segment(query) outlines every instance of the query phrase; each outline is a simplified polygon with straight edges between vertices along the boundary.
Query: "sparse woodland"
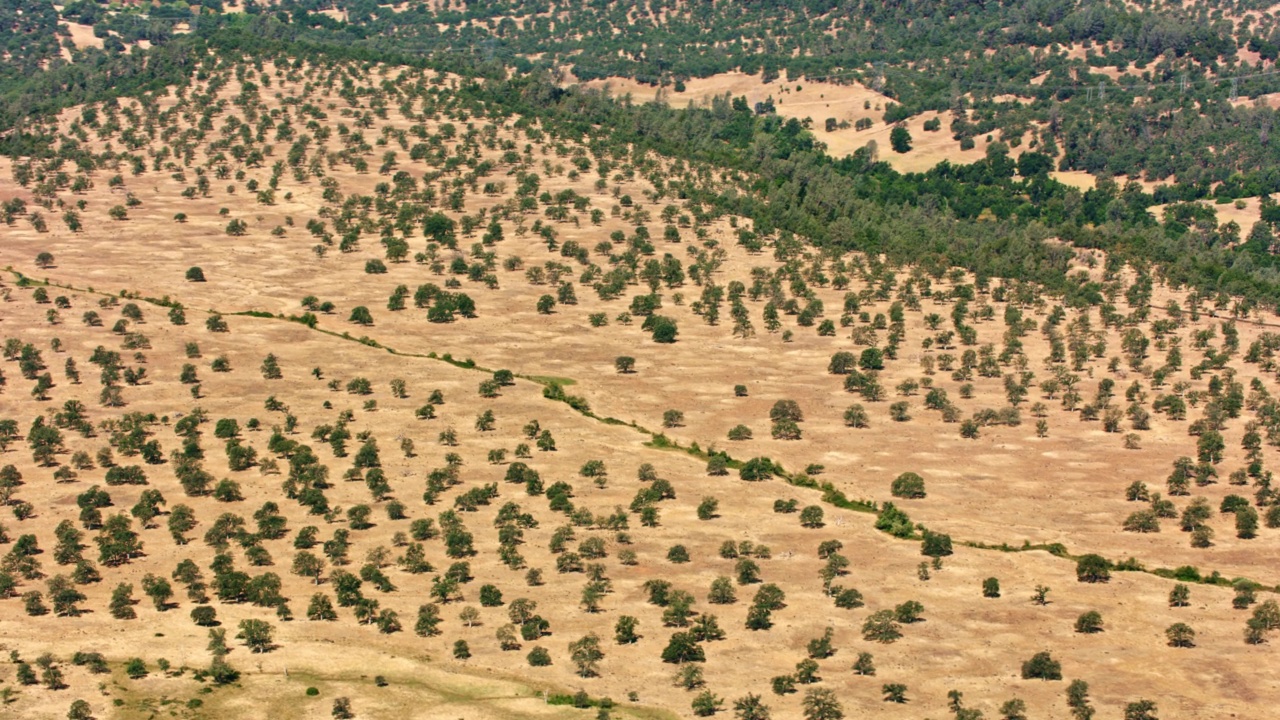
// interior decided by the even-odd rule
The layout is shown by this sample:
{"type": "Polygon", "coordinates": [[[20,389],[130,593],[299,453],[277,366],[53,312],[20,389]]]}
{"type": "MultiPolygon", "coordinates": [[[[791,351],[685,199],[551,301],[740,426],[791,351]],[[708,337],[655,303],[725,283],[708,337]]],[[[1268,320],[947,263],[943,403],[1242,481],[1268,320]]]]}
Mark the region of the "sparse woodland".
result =
{"type": "MultiPolygon", "coordinates": [[[[518,113],[545,85],[485,84],[443,72],[365,63],[205,54],[182,83],[29,121],[7,166],[0,320],[0,480],[4,503],[0,614],[12,663],[0,668],[3,702],[25,716],[143,714],[164,697],[179,716],[231,713],[256,694],[280,698],[276,711],[319,717],[386,716],[451,692],[480,704],[489,692],[530,716],[544,699],[608,717],[1036,717],[1260,715],[1274,705],[1280,501],[1270,471],[1280,442],[1279,326],[1267,299],[1207,290],[1208,264],[1174,270],[1037,236],[1043,229],[969,221],[946,249],[948,223],[921,207],[830,197],[852,217],[811,243],[795,229],[823,221],[821,185],[770,185],[795,158],[755,145],[759,166],[716,165],[712,141],[684,154],[576,131],[563,104],[541,119],[518,113]],[[1229,668],[1231,683],[1203,684],[1205,667],[1229,668]]],[[[779,139],[729,102],[707,113],[779,139]]]]}

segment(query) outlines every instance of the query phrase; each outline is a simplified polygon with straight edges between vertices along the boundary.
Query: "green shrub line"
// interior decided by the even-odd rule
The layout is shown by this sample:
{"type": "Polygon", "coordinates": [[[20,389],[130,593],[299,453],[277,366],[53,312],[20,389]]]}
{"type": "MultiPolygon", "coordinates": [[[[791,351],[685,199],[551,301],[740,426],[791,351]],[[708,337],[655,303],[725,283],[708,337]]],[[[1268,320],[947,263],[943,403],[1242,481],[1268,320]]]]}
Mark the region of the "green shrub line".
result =
{"type": "MultiPolygon", "coordinates": [[[[642,444],[647,448],[680,452],[704,461],[715,455],[723,456],[729,469],[741,469],[745,463],[730,456],[727,452],[703,450],[696,441],[686,448],[663,433],[650,430],[635,422],[595,415],[585,397],[566,394],[564,387],[578,384],[573,378],[523,374],[513,376],[542,386],[544,399],[566,404],[579,414],[607,425],[629,427],[650,437],[642,444]]],[[[458,360],[448,353],[439,356],[434,350],[424,354],[400,351],[366,336],[352,337],[349,333],[323,329],[299,317],[254,310],[246,310],[223,314],[298,323],[316,332],[383,350],[395,356],[441,361],[462,369],[492,374],[493,370],[479,365],[471,359],[458,360]]],[[[1194,565],[1175,568],[1148,568],[1133,557],[1117,563],[1107,559],[1108,567],[1119,572],[1140,572],[1175,581],[1229,587],[1241,580],[1253,583],[1265,592],[1280,593],[1280,585],[1270,586],[1241,577],[1227,579],[1215,570],[1208,576],[1202,576],[1194,565]]],[[[787,473],[779,464],[771,462],[774,473],[791,486],[820,492],[822,502],[841,509],[862,513],[879,513],[879,503],[867,500],[851,500],[830,482],[819,482],[808,475],[787,473]]],[[[1025,541],[1019,546],[960,540],[956,544],[973,549],[1012,552],[1044,551],[1055,557],[1074,562],[1085,554],[1072,554],[1062,543],[1032,543],[1025,541]]],[[[6,270],[15,276],[15,284],[21,287],[45,286],[98,295],[115,295],[65,284],[33,280],[10,265],[6,270]]],[[[137,296],[140,301],[171,308],[178,301],[137,296]]],[[[573,695],[552,695],[549,704],[573,704],[573,695]],[[566,702],[556,703],[555,698],[569,698],[566,702]]],[[[895,535],[885,530],[879,531],[891,536],[914,541],[921,539],[921,534],[895,535]]],[[[131,297],[128,291],[121,291],[120,297],[131,297]]],[[[1260,326],[1270,324],[1255,320],[1260,326]]]]}

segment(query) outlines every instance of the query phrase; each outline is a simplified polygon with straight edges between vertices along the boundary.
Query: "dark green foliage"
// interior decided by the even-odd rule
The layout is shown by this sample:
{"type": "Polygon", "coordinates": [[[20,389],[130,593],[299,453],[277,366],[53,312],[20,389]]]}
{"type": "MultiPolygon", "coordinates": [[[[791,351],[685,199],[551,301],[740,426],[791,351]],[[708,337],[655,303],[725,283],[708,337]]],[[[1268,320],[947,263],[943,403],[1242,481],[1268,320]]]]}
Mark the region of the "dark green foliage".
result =
{"type": "Polygon", "coordinates": [[[1079,558],[1077,562],[1076,574],[1079,581],[1092,583],[1107,582],[1110,578],[1110,563],[1104,558],[1095,554],[1088,554],[1079,558]]]}
{"type": "Polygon", "coordinates": [[[893,482],[891,486],[891,494],[896,497],[914,499],[923,498],[926,496],[924,479],[917,474],[912,472],[907,472],[898,476],[893,482]]]}
{"type": "Polygon", "coordinates": [[[1049,652],[1045,651],[1036,654],[1030,659],[1022,664],[1021,675],[1023,679],[1062,680],[1061,664],[1052,658],[1049,652]]]}

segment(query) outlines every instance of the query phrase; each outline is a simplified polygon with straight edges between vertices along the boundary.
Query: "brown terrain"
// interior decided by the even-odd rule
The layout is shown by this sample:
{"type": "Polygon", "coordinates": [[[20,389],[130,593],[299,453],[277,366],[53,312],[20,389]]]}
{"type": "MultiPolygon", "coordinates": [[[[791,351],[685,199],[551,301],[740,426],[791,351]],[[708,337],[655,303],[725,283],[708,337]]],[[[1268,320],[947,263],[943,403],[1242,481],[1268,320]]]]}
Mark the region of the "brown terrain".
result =
{"type": "MultiPolygon", "coordinates": [[[[130,152],[145,160],[137,175],[126,158],[85,173],[32,160],[38,178],[19,186],[13,162],[0,167],[0,200],[24,198],[27,210],[3,230],[0,338],[37,349],[54,385],[36,399],[16,360],[1,363],[0,420],[14,419],[20,436],[0,458],[21,474],[6,522],[5,569],[20,567],[11,551],[24,534],[37,538],[39,568],[0,603],[2,645],[28,664],[50,652],[68,687],[19,684],[16,664],[0,666],[7,711],[23,717],[64,717],[73,699],[85,699],[98,717],[329,717],[334,698],[349,697],[357,717],[574,718],[596,712],[544,703],[545,696],[581,691],[614,701],[620,717],[691,717],[691,701],[705,688],[727,703],[754,692],[780,717],[798,717],[807,689],[833,689],[849,717],[944,717],[951,689],[992,718],[1009,698],[1025,700],[1031,718],[1067,718],[1066,683],[1084,679],[1102,718],[1141,698],[1157,700],[1163,718],[1264,717],[1280,700],[1276,642],[1244,643],[1251,608],[1235,609],[1231,584],[1190,583],[1190,606],[1169,607],[1175,581],[1153,572],[1187,566],[1259,583],[1258,602],[1275,598],[1280,531],[1263,521],[1254,539],[1241,539],[1220,504],[1229,494],[1254,498],[1255,477],[1233,486],[1230,473],[1246,467],[1245,425],[1277,390],[1275,368],[1243,357],[1277,322],[1156,283],[1147,317],[1107,326],[1098,308],[1066,309],[1056,331],[1100,347],[1074,368],[1052,361],[1044,327],[1061,300],[996,278],[967,305],[975,342],[942,349],[933,341],[975,279],[803,248],[780,260],[775,236],[754,252],[737,241],[749,220],[711,214],[660,191],[652,180],[694,171],[679,159],[594,154],[582,147],[454,103],[450,79],[389,68],[277,68],[218,68],[222,107],[185,163],[175,141],[198,126],[208,79],[154,100],[165,122],[135,100],[99,110],[98,128],[68,110],[57,125],[96,152],[130,147],[121,131],[99,131],[111,115],[136,133],[130,152]],[[236,571],[276,574],[293,620],[280,620],[275,607],[211,599],[240,679],[226,687],[192,677],[212,660],[183,584],[160,612],[141,589],[148,573],[167,578],[188,557],[211,583],[216,550],[204,535],[225,512],[244,518],[246,531],[227,546],[236,571]],[[1198,454],[1189,426],[1203,416],[1213,378],[1242,383],[1247,407],[1225,423],[1217,481],[1171,499],[1179,513],[1199,496],[1211,505],[1212,545],[1196,549],[1176,518],[1159,520],[1160,532],[1124,532],[1124,520],[1147,503],[1125,501],[1135,480],[1163,495],[1175,459],[1198,454]],[[407,234],[409,257],[368,275],[365,262],[384,259],[376,206],[346,208],[359,240],[341,252],[334,219],[353,194],[371,198],[400,171],[438,193],[434,208],[457,222],[457,250],[428,246],[420,226],[407,234]],[[653,260],[669,254],[684,265],[684,282],[660,287],[661,313],[679,324],[676,343],[656,343],[627,312],[643,281],[604,301],[582,273],[624,251],[641,224],[650,230],[653,260]],[[112,496],[103,516],[130,512],[146,489],[193,510],[198,524],[180,545],[169,535],[167,515],[133,523],[142,551],[117,567],[99,563],[96,530],[81,525],[77,497],[96,484],[112,496]],[[705,641],[704,688],[684,690],[661,655],[674,632],[643,586],[655,579],[692,594],[694,614],[715,615],[725,638],[705,641]],[[755,332],[734,334],[727,303],[716,325],[694,311],[707,286],[751,285],[779,277],[782,296],[799,280],[825,310],[810,327],[782,311],[777,333],[766,330],[763,298],[743,297],[755,332]],[[53,558],[61,521],[77,527],[102,580],[79,585],[81,614],[28,616],[22,596],[73,570],[53,558]],[[385,633],[338,606],[336,622],[306,619],[312,595],[336,596],[331,573],[381,567],[396,589],[382,592],[367,580],[360,593],[398,615],[402,630],[385,633]],[[140,414],[164,453],[157,465],[116,450],[115,463],[144,469],[146,485],[108,485],[100,462],[54,477],[81,450],[94,457],[126,414],[140,414]],[[281,490],[290,462],[267,446],[288,415],[297,420],[287,439],[310,446],[329,471],[328,515],[313,514],[281,490]],[[882,401],[851,394],[827,366],[834,353],[886,345],[890,330],[873,326],[901,302],[903,341],[878,376],[882,401]],[[725,541],[757,546],[760,579],[786,593],[769,629],[747,630],[748,609],[761,583],[734,584],[736,602],[713,605],[706,595],[716,577],[736,577],[737,560],[720,556],[725,541]],[[201,408],[204,469],[239,484],[241,501],[187,494],[175,473],[178,420],[201,408]],[[474,556],[450,557],[440,536],[422,541],[432,571],[411,573],[397,563],[412,521],[454,511],[474,540],[474,556]],[[1059,368],[1077,377],[1082,406],[1092,403],[1101,380],[1115,381],[1110,408],[1146,407],[1147,428],[1089,420],[1040,387],[1059,368]],[[1015,425],[985,424],[973,439],[924,404],[928,386],[944,389],[961,418],[1009,406],[1004,377],[1032,373],[1015,425]],[[291,572],[297,533],[315,525],[320,543],[350,529],[349,565],[326,563],[319,584],[291,572]],[[1013,310],[1036,324],[990,377],[956,378],[937,364],[989,345],[999,357],[1013,310]],[[919,542],[876,531],[870,508],[890,501],[955,546],[931,568],[919,542]],[[51,424],[70,400],[82,403],[92,434],[63,427],[61,452],[40,464],[26,442],[37,416],[51,424]],[[305,151],[339,195],[325,199],[321,177],[284,169],[270,204],[257,198],[298,134],[332,133],[305,151]],[[550,633],[505,651],[496,636],[516,598],[535,600],[550,633]],[[412,294],[427,282],[474,299],[477,317],[430,323],[412,294]],[[460,559],[474,578],[439,607],[439,634],[415,634],[419,606],[433,602],[432,582],[460,559]],[[573,489],[573,518],[504,477],[515,460],[573,489]],[[850,566],[832,584],[861,591],[865,605],[841,610],[823,589],[818,545],[837,539],[850,566]],[[818,661],[820,682],[779,697],[769,679],[793,672],[828,626],[836,653],[818,661]],[[925,609],[895,643],[866,640],[861,629],[870,614],[910,601],[925,609]],[[138,385],[118,382],[124,406],[104,407],[94,350],[119,351],[123,367],[147,369],[138,385]],[[785,472],[761,483],[707,473],[708,451],[727,451],[734,461],[771,457],[785,472]],[[583,561],[609,583],[594,612],[581,602],[588,574],[556,568],[588,538],[602,539],[606,556],[583,561]],[[551,218],[546,201],[520,210],[517,173],[538,173],[540,194],[571,190],[588,203],[551,218]],[[501,560],[497,516],[509,502],[531,516],[513,568],[501,560]],[[219,419],[234,418],[259,463],[233,472],[214,430],[219,419]],[[674,490],[649,527],[630,506],[652,484],[637,477],[645,463],[674,490]],[[390,492],[378,500],[352,465],[365,437],[375,440],[390,492]],[[1074,558],[1089,552],[1133,564],[1104,583],[1078,582],[1074,558]],[[801,440],[771,439],[770,407],[792,399],[803,412],[801,440]],[[436,107],[378,96],[384,80],[435,85],[436,107]],[[594,677],[579,676],[568,645],[594,632],[604,653],[594,677]],[[241,620],[270,622],[275,648],[257,654],[235,639],[241,620]],[[1021,664],[1044,649],[1061,663],[1064,681],[1022,679],[1021,664]],[[289,531],[278,539],[253,538],[255,511],[275,501],[289,531]],[[559,289],[528,270],[560,275],[577,299],[540,313],[538,299],[559,289]],[[312,435],[350,410],[346,455],[312,435]],[[905,471],[924,477],[926,498],[894,499],[889,484],[905,471]],[[1227,326],[1238,330],[1238,347],[1218,368],[1192,373],[1207,351],[1223,351],[1227,326]],[[136,619],[114,619],[108,605],[118,584],[132,584],[136,619]],[[457,480],[428,505],[422,492],[453,453],[457,480]],[[825,510],[819,528],[773,508],[786,499],[825,510]],[[335,305],[311,327],[294,321],[308,295],[335,305]],[[226,121],[247,113],[250,129],[269,116],[276,126],[249,143],[226,121]],[[1151,407],[1159,395],[1186,397],[1186,419],[1171,419],[1151,407]],[[549,249],[534,222],[554,227],[558,248],[585,247],[588,263],[549,249]],[[1179,621],[1196,630],[1194,648],[1170,647],[1164,631],[1179,621]],[[70,661],[75,652],[101,652],[111,672],[96,675],[70,661]],[[489,252],[491,287],[449,268],[478,262],[489,252]],[[615,624],[622,615],[638,618],[638,643],[615,643],[615,624]],[[1145,355],[1129,358],[1121,342],[1134,328],[1151,342],[1145,355]],[[1093,609],[1104,618],[1101,633],[1076,633],[1075,619],[1093,609]],[[442,154],[412,161],[417,125],[442,154]],[[533,421],[554,438],[555,450],[541,450],[523,429],[533,421]],[[1153,376],[1176,343],[1183,361],[1156,386],[1153,376]],[[318,255],[310,221],[324,220],[334,245],[318,255]],[[477,391],[501,369],[516,377],[490,398],[477,391]],[[868,428],[847,427],[843,413],[856,402],[868,413],[868,428]],[[372,528],[352,528],[346,509],[370,505],[372,528]],[[473,508],[459,498],[493,483],[498,495],[473,508]],[[237,161],[231,145],[270,151],[259,164],[237,161]],[[556,387],[590,405],[587,413],[545,395],[556,387]],[[61,217],[81,199],[83,230],[71,232],[61,217]],[[906,684],[908,703],[883,702],[886,683],[906,684]],[[435,389],[444,394],[432,420],[415,416],[435,389]],[[860,652],[874,654],[874,677],[850,670],[860,652]],[[531,667],[525,657],[536,645],[550,652],[551,666],[531,667]],[[188,362],[198,370],[199,398],[179,378],[188,362]],[[483,585],[501,590],[503,606],[481,607],[483,585]],[[602,460],[608,479],[596,484],[580,470],[602,460]],[[141,657],[150,674],[131,680],[124,664],[141,657]],[[389,294],[407,287],[405,310],[387,310],[389,294]],[[552,552],[552,535],[572,527],[566,551],[552,552]],[[267,380],[260,368],[272,353],[283,377],[267,380]],[[113,332],[131,302],[143,317],[113,332]],[[265,548],[268,565],[251,566],[247,548],[265,548]],[[1000,597],[983,598],[982,581],[999,578],[1000,597]],[[374,318],[368,327],[347,320],[362,305],[374,318]],[[719,501],[713,518],[697,517],[705,497],[719,501]],[[199,167],[210,177],[208,193],[193,191],[199,167]],[[736,425],[751,428],[752,440],[727,440],[736,425]],[[369,395],[346,391],[356,378],[369,379],[369,395]],[[695,264],[713,270],[700,286],[689,273],[695,264]],[[667,560],[673,545],[688,549],[689,562],[667,560]],[[616,372],[619,356],[634,357],[635,372],[616,372]],[[185,308],[185,325],[168,319],[173,302],[185,308]],[[493,220],[504,239],[480,245],[493,220]],[[910,420],[891,419],[897,402],[906,402],[910,420]],[[1036,586],[1048,586],[1047,605],[1031,601],[1036,586]],[[405,519],[389,518],[391,500],[403,503],[405,519]],[[79,385],[65,375],[67,359],[79,366],[79,385]],[[73,193],[70,181],[83,175],[93,186],[73,193]],[[491,409],[493,429],[478,429],[477,418],[491,409]],[[848,293],[860,306],[840,322],[848,293]],[[528,568],[541,569],[543,584],[526,583],[528,568]],[[338,95],[345,76],[362,94],[338,95]],[[244,235],[227,234],[232,219],[246,222],[244,235]],[[187,281],[190,267],[202,268],[206,282],[187,281]],[[294,138],[276,134],[288,115],[294,138]],[[1158,339],[1154,322],[1175,319],[1158,339]],[[460,209],[444,196],[462,188],[460,209]],[[665,211],[679,238],[667,240],[665,211]],[[596,184],[602,158],[613,168],[596,184]],[[471,657],[453,657],[463,639],[471,657]]],[[[857,119],[871,90],[804,82],[802,90],[773,95],[782,115],[857,119]]],[[[1134,272],[1104,273],[1105,258],[1079,253],[1074,267],[1102,283],[1120,315],[1136,312],[1124,298],[1134,272]]],[[[727,85],[690,83],[689,98],[759,93],[742,77],[727,85]]],[[[965,161],[912,128],[922,162],[965,161]]],[[[839,156],[838,138],[815,132],[839,156]]]]}

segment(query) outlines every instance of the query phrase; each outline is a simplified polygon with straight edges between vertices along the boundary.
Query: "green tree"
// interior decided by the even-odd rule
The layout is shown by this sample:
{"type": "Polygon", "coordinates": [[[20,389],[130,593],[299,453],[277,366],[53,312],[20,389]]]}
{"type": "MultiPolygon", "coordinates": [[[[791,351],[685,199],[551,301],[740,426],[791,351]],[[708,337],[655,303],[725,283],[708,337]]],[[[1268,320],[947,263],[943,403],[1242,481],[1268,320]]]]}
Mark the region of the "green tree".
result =
{"type": "Polygon", "coordinates": [[[1124,720],[1158,720],[1156,703],[1152,701],[1143,699],[1127,704],[1124,711],[1124,720]]]}
{"type": "Polygon", "coordinates": [[[688,632],[676,632],[671,637],[668,644],[664,649],[661,655],[663,662],[677,664],[692,662],[705,662],[705,652],[692,633],[688,632]]]}
{"type": "Polygon", "coordinates": [[[892,702],[901,704],[906,702],[906,694],[907,688],[905,684],[895,683],[882,685],[882,691],[885,702],[892,702]]]}
{"type": "Polygon", "coordinates": [[[239,631],[235,638],[242,640],[246,646],[254,653],[266,653],[275,647],[272,641],[273,629],[267,622],[255,619],[245,619],[238,624],[239,631]]]}
{"type": "Polygon", "coordinates": [[[1022,664],[1021,673],[1023,679],[1062,680],[1061,663],[1053,659],[1049,652],[1043,651],[1032,656],[1032,658],[1022,664]]]}
{"type": "Polygon", "coordinates": [[[984,597],[991,598],[996,598],[1000,597],[1001,593],[999,580],[994,577],[984,579],[982,587],[984,597]]]}
{"type": "Polygon", "coordinates": [[[552,663],[550,655],[546,649],[536,645],[527,655],[527,661],[531,667],[541,667],[550,666],[552,663]]]}
{"type": "Polygon", "coordinates": [[[746,696],[736,699],[732,704],[735,720],[771,720],[771,715],[769,707],[763,703],[761,696],[748,693],[746,696]]]}
{"type": "Polygon", "coordinates": [[[1105,558],[1095,554],[1087,554],[1078,558],[1076,571],[1078,580],[1082,582],[1096,583],[1110,581],[1110,564],[1105,558]]]}
{"type": "Polygon", "coordinates": [[[862,634],[865,640],[883,643],[891,643],[901,637],[900,627],[896,621],[895,613],[891,610],[881,610],[873,613],[865,620],[862,629],[862,634]]]}
{"type": "Polygon", "coordinates": [[[1171,647],[1184,648],[1194,647],[1195,635],[1195,631],[1188,625],[1184,623],[1174,623],[1167,628],[1165,632],[1168,643],[1171,647]]]}
{"type": "Polygon", "coordinates": [[[692,710],[695,716],[704,717],[713,715],[722,707],[724,703],[723,699],[716,696],[709,690],[705,690],[694,697],[691,704],[692,710]]]}
{"type": "Polygon", "coordinates": [[[821,506],[815,505],[805,507],[800,513],[799,518],[802,527],[813,529],[824,527],[824,512],[821,506]]]}
{"type": "Polygon", "coordinates": [[[653,341],[662,344],[670,344],[675,342],[678,334],[678,328],[675,320],[667,317],[652,315],[646,323],[650,328],[653,341]]]}
{"type": "Polygon", "coordinates": [[[896,497],[912,499],[924,498],[926,496],[924,479],[921,476],[913,472],[905,472],[898,476],[893,482],[891,486],[891,494],[896,497]]]}
{"type": "Polygon", "coordinates": [[[1074,626],[1076,633],[1089,634],[1101,632],[1103,628],[1103,619],[1099,612],[1091,610],[1081,614],[1077,619],[1074,626]]]}
{"type": "Polygon", "coordinates": [[[348,320],[353,323],[364,326],[369,326],[374,324],[373,318],[369,310],[366,306],[355,306],[352,310],[348,320]]]}
{"type": "Polygon", "coordinates": [[[593,632],[569,644],[570,659],[574,663],[577,674],[581,677],[593,677],[598,674],[598,664],[604,657],[599,638],[593,632]]]}
{"type": "Polygon", "coordinates": [[[634,616],[624,615],[619,618],[615,625],[615,641],[619,644],[632,644],[638,641],[640,636],[636,632],[638,625],[638,621],[634,616]]]}
{"type": "Polygon", "coordinates": [[[912,139],[909,130],[903,125],[899,125],[894,127],[890,134],[890,143],[893,150],[898,153],[908,153],[912,148],[912,139]]]}

